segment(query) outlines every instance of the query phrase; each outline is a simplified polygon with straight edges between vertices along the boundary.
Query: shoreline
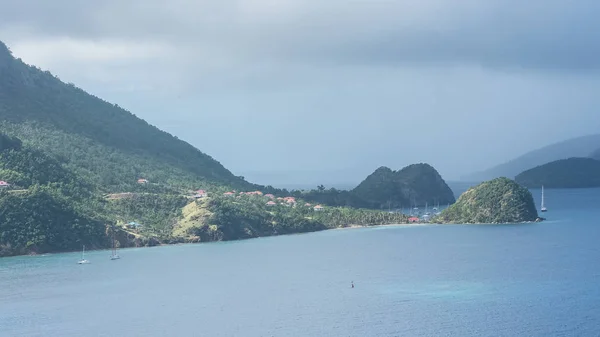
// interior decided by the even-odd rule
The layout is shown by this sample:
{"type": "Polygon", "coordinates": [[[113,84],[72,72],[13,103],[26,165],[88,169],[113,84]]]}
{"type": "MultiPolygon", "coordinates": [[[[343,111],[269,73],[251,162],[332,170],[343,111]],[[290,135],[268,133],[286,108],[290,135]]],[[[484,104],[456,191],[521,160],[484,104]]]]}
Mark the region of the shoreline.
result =
{"type": "MultiPolygon", "coordinates": [[[[389,224],[375,225],[361,225],[353,224],[342,227],[330,228],[315,231],[281,234],[248,238],[244,238],[232,240],[209,241],[199,242],[187,242],[165,243],[160,243],[156,245],[148,246],[133,246],[121,247],[118,249],[141,248],[148,248],[169,246],[182,245],[205,244],[224,242],[232,242],[274,237],[316,233],[320,232],[340,230],[348,230],[362,228],[402,227],[419,227],[443,225],[473,226],[500,225],[508,225],[531,224],[539,223],[545,221],[546,219],[540,221],[536,221],[509,223],[446,223],[424,222],[389,224]]],[[[0,259],[6,258],[27,257],[41,257],[50,255],[74,253],[78,252],[80,250],[71,250],[67,251],[60,251],[39,253],[18,254],[12,255],[0,256],[0,259]]],[[[108,246],[107,248],[90,249],[86,251],[108,251],[112,249],[108,246]]]]}
{"type": "MultiPolygon", "coordinates": [[[[329,228],[315,231],[281,234],[248,238],[244,238],[232,240],[209,241],[199,242],[187,242],[165,243],[161,243],[151,246],[133,246],[119,247],[119,249],[140,248],[150,248],[157,247],[181,245],[204,244],[223,242],[232,242],[274,237],[295,235],[315,233],[336,230],[362,228],[385,227],[415,226],[430,225],[430,223],[413,223],[409,224],[396,224],[374,225],[371,226],[367,225],[351,225],[343,227],[329,228]]],[[[40,257],[49,255],[75,253],[80,251],[78,250],[68,250],[66,251],[58,251],[39,253],[31,253],[0,256],[0,260],[4,258],[23,257],[40,257]]],[[[102,248],[86,249],[86,252],[99,251],[111,251],[111,246],[106,248],[102,248]]]]}

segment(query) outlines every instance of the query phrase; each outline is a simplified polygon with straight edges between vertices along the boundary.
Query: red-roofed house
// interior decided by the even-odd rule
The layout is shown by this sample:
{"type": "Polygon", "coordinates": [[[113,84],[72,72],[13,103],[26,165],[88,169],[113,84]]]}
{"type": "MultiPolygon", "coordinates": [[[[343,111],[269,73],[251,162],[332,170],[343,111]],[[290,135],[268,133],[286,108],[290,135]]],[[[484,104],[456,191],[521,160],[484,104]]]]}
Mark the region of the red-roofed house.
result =
{"type": "Polygon", "coordinates": [[[262,195],[264,194],[260,191],[253,191],[251,192],[247,192],[244,194],[249,195],[262,195]]]}
{"type": "Polygon", "coordinates": [[[198,190],[194,193],[197,193],[193,196],[196,198],[202,198],[207,197],[207,192],[204,190],[198,190]]]}
{"type": "Polygon", "coordinates": [[[312,206],[310,203],[306,203],[305,206],[309,207],[312,206]]]}
{"type": "Polygon", "coordinates": [[[226,196],[233,196],[236,194],[233,192],[227,192],[223,194],[226,196]]]}
{"type": "Polygon", "coordinates": [[[420,219],[417,217],[410,217],[408,220],[410,223],[419,222],[420,219]]]}
{"type": "Polygon", "coordinates": [[[272,194],[266,194],[265,197],[272,199],[273,199],[276,197],[272,194]]]}
{"type": "Polygon", "coordinates": [[[284,198],[284,201],[291,204],[292,203],[296,203],[296,201],[294,197],[288,197],[284,198]]]}
{"type": "Polygon", "coordinates": [[[0,187],[8,187],[11,185],[5,181],[0,181],[0,187]]]}
{"type": "Polygon", "coordinates": [[[275,202],[271,201],[270,201],[265,204],[268,206],[274,206],[277,204],[275,202]]]}
{"type": "Polygon", "coordinates": [[[320,205],[316,205],[313,209],[315,210],[313,211],[321,211],[325,208],[324,207],[320,205]]]}
{"type": "Polygon", "coordinates": [[[148,183],[148,180],[146,179],[141,178],[136,181],[140,184],[144,184],[148,183]]]}

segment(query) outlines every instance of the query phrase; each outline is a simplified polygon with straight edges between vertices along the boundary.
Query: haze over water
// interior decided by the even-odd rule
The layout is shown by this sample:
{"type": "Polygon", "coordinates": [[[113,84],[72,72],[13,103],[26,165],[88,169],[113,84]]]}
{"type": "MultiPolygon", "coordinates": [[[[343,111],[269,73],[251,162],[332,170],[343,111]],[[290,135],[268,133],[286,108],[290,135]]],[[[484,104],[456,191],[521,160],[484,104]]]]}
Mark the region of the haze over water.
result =
{"type": "Polygon", "coordinates": [[[431,226],[360,228],[232,242],[121,250],[122,260],[109,261],[109,251],[88,252],[89,265],[76,265],[80,253],[0,259],[0,336],[362,336],[600,336],[600,244],[599,209],[600,189],[546,190],[549,221],[537,224],[484,226],[431,226]],[[357,287],[349,288],[352,280],[357,287]]]}

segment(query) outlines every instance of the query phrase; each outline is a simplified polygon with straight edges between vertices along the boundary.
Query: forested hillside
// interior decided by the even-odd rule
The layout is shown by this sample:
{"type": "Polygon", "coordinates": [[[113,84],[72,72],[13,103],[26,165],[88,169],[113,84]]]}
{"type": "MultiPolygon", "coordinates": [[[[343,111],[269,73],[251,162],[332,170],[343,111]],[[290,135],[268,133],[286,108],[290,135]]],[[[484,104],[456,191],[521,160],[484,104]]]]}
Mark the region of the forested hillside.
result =
{"type": "Polygon", "coordinates": [[[103,190],[117,192],[135,186],[138,178],[146,178],[152,183],[181,187],[192,185],[203,186],[229,186],[233,188],[253,188],[251,184],[234,175],[215,160],[187,143],[155,127],[116,105],[104,101],[70,84],[64,83],[47,71],[28,65],[13,57],[8,48],[0,41],[0,131],[11,136],[16,136],[33,149],[49,154],[61,162],[79,177],[103,190]]]}
{"type": "Polygon", "coordinates": [[[175,137],[150,125],[129,112],[89,94],[71,84],[65,84],[51,74],[14,58],[8,48],[0,42],[0,256],[20,254],[78,250],[85,244],[89,249],[110,247],[108,233],[114,231],[120,247],[166,243],[231,240],[271,235],[304,232],[357,224],[369,225],[405,222],[404,215],[345,208],[315,208],[299,199],[291,203],[268,195],[287,196],[288,191],[251,184],[233,174],[214,159],[175,137]],[[205,190],[201,200],[194,197],[199,188],[205,190]],[[234,190],[236,197],[225,197],[224,192],[234,190]],[[240,193],[259,190],[261,195],[240,193]]]}

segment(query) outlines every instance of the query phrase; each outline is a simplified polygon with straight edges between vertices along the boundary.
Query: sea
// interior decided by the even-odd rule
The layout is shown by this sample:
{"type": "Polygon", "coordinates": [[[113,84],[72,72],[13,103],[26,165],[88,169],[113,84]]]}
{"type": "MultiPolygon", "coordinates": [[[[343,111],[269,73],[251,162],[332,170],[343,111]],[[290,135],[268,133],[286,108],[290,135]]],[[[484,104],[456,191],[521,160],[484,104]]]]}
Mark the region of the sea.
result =
{"type": "MultiPolygon", "coordinates": [[[[82,253],[72,253],[0,258],[0,336],[357,336],[600,336],[600,189],[559,190],[545,189],[548,210],[545,222],[514,225],[440,225],[394,226],[333,230],[313,233],[228,242],[129,249],[120,250],[121,260],[110,261],[108,251],[86,252],[90,265],[76,265],[82,253]]],[[[532,190],[539,206],[540,191],[532,190]]]]}

